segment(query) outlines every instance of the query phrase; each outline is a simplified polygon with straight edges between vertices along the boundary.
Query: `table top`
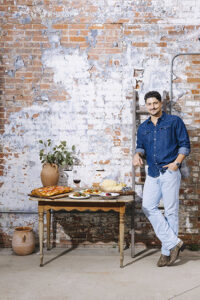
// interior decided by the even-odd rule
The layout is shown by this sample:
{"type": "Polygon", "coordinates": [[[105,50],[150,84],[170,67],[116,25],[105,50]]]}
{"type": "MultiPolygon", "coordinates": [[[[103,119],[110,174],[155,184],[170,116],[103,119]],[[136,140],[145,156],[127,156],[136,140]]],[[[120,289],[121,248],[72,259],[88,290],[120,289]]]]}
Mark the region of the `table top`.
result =
{"type": "Polygon", "coordinates": [[[73,199],[68,197],[68,196],[61,198],[52,199],[46,198],[30,197],[29,196],[29,200],[33,201],[44,202],[50,202],[54,203],[59,202],[81,203],[88,203],[88,204],[93,202],[94,203],[125,203],[132,202],[133,200],[133,195],[121,195],[114,199],[104,199],[100,196],[91,196],[90,198],[84,199],[73,199]]]}

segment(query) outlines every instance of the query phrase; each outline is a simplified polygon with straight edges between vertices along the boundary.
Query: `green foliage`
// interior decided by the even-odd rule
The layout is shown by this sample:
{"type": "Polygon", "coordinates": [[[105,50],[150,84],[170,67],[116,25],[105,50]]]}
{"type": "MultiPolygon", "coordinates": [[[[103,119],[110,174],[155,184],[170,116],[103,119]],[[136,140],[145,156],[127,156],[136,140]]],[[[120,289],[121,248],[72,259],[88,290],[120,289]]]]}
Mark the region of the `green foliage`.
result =
{"type": "Polygon", "coordinates": [[[59,145],[54,146],[52,151],[52,140],[48,138],[47,142],[45,142],[41,140],[39,140],[39,143],[43,145],[43,149],[40,150],[39,155],[40,159],[42,163],[54,163],[58,165],[67,165],[72,166],[74,163],[75,159],[76,159],[74,154],[75,150],[75,146],[73,144],[72,149],[72,151],[69,151],[67,147],[67,142],[65,141],[61,141],[59,145]]]}

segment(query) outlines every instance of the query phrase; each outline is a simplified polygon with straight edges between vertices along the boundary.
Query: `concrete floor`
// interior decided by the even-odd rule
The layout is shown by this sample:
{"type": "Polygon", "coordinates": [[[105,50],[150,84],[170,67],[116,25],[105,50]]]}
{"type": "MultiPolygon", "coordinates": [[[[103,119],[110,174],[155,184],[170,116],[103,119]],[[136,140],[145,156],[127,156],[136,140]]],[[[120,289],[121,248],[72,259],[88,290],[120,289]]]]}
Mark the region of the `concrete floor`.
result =
{"type": "Polygon", "coordinates": [[[13,254],[11,249],[0,249],[0,299],[5,300],[75,300],[137,300],[166,300],[170,299],[181,300],[193,300],[200,299],[200,251],[194,252],[187,250],[180,254],[180,258],[174,266],[169,267],[157,268],[156,263],[160,254],[159,250],[153,249],[145,249],[140,247],[137,247],[135,259],[130,257],[130,249],[125,251],[124,268],[120,269],[119,264],[119,254],[116,248],[103,248],[87,249],[81,248],[71,251],[61,248],[55,248],[50,251],[45,251],[44,267],[39,267],[39,254],[35,253],[27,256],[17,256],[13,254]]]}

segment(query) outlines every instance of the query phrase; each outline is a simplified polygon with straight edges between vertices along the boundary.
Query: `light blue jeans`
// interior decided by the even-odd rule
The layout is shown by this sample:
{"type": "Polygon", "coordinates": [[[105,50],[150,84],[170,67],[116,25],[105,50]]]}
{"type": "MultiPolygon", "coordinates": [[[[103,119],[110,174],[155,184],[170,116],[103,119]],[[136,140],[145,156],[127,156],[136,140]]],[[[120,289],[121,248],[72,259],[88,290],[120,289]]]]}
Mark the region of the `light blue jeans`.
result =
{"type": "Polygon", "coordinates": [[[170,249],[177,245],[181,240],[177,237],[178,233],[179,219],[178,215],[179,207],[179,190],[180,186],[181,176],[179,169],[176,171],[172,171],[167,169],[165,173],[160,173],[159,177],[154,178],[147,175],[144,187],[142,209],[146,216],[149,220],[153,227],[156,235],[162,243],[161,254],[169,256],[170,254],[170,249]],[[161,199],[163,200],[164,208],[164,216],[158,208],[161,199]]]}

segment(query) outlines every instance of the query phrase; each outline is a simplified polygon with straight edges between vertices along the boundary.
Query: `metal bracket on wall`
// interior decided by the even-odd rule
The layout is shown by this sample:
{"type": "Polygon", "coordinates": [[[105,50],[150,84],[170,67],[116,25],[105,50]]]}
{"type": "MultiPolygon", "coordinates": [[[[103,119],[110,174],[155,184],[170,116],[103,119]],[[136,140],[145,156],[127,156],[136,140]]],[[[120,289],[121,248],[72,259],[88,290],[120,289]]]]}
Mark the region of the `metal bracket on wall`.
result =
{"type": "Polygon", "coordinates": [[[191,53],[187,52],[189,53],[179,53],[173,56],[175,57],[172,58],[171,65],[170,80],[170,113],[171,115],[172,108],[173,92],[173,74],[175,77],[175,74],[173,72],[173,68],[174,60],[179,56],[194,55],[200,55],[200,53],[199,52],[195,53],[191,53]]]}

